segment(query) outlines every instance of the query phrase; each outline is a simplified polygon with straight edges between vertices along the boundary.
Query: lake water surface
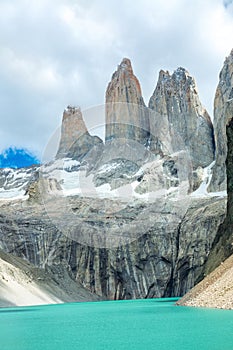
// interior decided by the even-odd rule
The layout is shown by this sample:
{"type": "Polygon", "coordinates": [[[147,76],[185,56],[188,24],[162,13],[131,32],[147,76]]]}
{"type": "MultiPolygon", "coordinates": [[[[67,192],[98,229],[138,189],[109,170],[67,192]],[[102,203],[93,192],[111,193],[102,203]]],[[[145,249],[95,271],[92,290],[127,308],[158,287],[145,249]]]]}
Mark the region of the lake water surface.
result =
{"type": "Polygon", "coordinates": [[[167,350],[171,349],[176,350],[233,350],[233,311],[227,310],[206,309],[174,306],[176,299],[148,299],[150,300],[116,301],[77,303],[43,306],[0,309],[0,350],[57,350],[94,349],[98,350],[119,349],[167,350]]]}

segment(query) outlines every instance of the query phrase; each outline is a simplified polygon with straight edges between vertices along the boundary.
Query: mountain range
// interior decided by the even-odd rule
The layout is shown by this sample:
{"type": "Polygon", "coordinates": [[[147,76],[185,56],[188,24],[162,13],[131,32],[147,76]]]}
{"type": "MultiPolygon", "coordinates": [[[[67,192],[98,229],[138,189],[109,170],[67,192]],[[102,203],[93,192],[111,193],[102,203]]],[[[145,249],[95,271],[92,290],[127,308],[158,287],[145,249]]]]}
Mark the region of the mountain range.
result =
{"type": "MultiPolygon", "coordinates": [[[[89,133],[79,107],[69,106],[64,111],[59,145],[55,159],[51,162],[24,169],[0,169],[0,180],[1,211],[0,218],[0,247],[3,252],[24,260],[44,272],[60,274],[60,288],[64,288],[65,278],[68,274],[71,280],[86,291],[86,296],[101,299],[122,299],[182,296],[207,274],[232,253],[231,213],[232,209],[232,142],[231,123],[232,118],[233,50],[225,60],[215,98],[214,126],[208,113],[201,103],[196,82],[186,69],[180,67],[171,74],[167,71],[160,71],[159,78],[148,106],[144,102],[139,81],[135,75],[129,58],[124,58],[113,75],[106,91],[105,116],[105,141],[89,133]],[[228,190],[228,203],[226,196],[228,190]]],[[[93,119],[98,111],[94,110],[93,119]]]]}

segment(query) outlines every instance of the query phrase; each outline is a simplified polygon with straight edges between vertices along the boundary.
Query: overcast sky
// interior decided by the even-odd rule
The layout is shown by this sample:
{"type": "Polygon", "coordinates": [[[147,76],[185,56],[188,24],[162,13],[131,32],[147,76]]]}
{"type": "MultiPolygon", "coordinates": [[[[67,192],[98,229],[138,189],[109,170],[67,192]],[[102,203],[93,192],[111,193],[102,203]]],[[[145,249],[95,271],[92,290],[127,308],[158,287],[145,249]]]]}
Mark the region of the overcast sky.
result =
{"type": "Polygon", "coordinates": [[[233,47],[233,0],[225,0],[93,0],[0,0],[0,101],[1,111],[0,150],[12,145],[19,147],[25,147],[35,152],[40,157],[52,134],[61,123],[63,110],[68,104],[79,105],[84,110],[93,106],[103,104],[106,87],[114,71],[123,57],[130,57],[135,74],[140,81],[146,104],[154,90],[160,69],[172,71],[180,66],[185,67],[196,79],[202,101],[212,115],[213,98],[218,80],[218,75],[225,58],[233,47]]]}

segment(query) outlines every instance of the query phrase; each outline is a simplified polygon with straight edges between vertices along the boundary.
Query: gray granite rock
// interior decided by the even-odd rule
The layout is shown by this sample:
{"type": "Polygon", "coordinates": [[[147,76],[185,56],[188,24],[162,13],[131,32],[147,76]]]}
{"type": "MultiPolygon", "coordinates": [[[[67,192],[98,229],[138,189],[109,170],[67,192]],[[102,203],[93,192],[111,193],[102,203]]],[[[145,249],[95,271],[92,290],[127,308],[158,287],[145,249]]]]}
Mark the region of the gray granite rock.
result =
{"type": "MultiPolygon", "coordinates": [[[[61,135],[59,147],[57,153],[56,158],[72,158],[78,160],[83,160],[84,157],[88,155],[89,152],[93,152],[93,149],[98,149],[102,147],[102,140],[97,136],[91,136],[88,131],[84,122],[80,108],[68,106],[66,110],[64,111],[61,130],[61,135]]],[[[98,150],[96,156],[97,158],[98,150]]]]}
{"type": "Polygon", "coordinates": [[[56,201],[52,198],[44,205],[30,201],[6,202],[1,204],[0,227],[0,248],[9,253],[24,258],[33,264],[42,268],[48,266],[52,269],[66,264],[75,279],[90,291],[108,299],[122,299],[156,297],[165,297],[185,294],[194,284],[199,276],[207,258],[218,227],[224,218],[225,212],[225,201],[220,199],[198,199],[187,211],[187,203],[183,200],[178,203],[154,201],[135,201],[125,204],[118,201],[75,197],[66,198],[58,197],[56,201]],[[115,247],[111,243],[111,238],[116,243],[115,247]],[[108,247],[105,242],[110,242],[108,247]]]}
{"type": "Polygon", "coordinates": [[[156,113],[150,117],[151,149],[162,155],[167,154],[172,151],[178,151],[181,147],[185,148],[189,151],[194,168],[208,166],[214,159],[214,148],[213,127],[209,116],[206,110],[202,105],[199,98],[195,81],[184,68],[178,68],[171,76],[168,71],[160,71],[159,78],[156,88],[149,102],[149,107],[156,113]],[[159,128],[161,136],[153,137],[159,128]]]}
{"type": "MultiPolygon", "coordinates": [[[[229,120],[228,124],[226,125],[227,143],[227,156],[226,161],[227,183],[227,196],[228,194],[227,203],[227,211],[225,219],[223,223],[219,227],[209,256],[204,271],[204,275],[207,275],[217,267],[226,259],[233,254],[233,112],[233,103],[231,102],[231,120],[229,115],[225,117],[229,120]]],[[[227,109],[228,110],[230,106],[228,106],[227,109]]]]}
{"type": "Polygon", "coordinates": [[[149,137],[149,120],[146,107],[143,99],[139,82],[135,75],[134,75],[130,60],[124,57],[116,72],[113,75],[106,92],[106,128],[105,141],[108,142],[115,138],[126,139],[133,140],[142,144],[147,144],[149,137]]]}
{"type": "Polygon", "coordinates": [[[232,117],[233,89],[233,49],[229,56],[225,60],[224,64],[219,76],[219,83],[216,91],[214,103],[214,128],[215,132],[216,152],[216,160],[215,164],[213,168],[213,173],[212,180],[209,187],[209,191],[221,191],[226,190],[226,169],[225,164],[227,153],[227,145],[226,126],[232,117]]]}

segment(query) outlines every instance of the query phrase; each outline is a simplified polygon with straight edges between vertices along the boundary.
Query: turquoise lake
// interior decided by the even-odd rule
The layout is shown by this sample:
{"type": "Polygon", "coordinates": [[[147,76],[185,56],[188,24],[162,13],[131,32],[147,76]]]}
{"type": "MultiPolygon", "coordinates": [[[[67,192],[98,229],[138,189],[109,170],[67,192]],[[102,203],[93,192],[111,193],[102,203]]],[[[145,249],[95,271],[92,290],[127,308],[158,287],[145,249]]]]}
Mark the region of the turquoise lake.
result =
{"type": "Polygon", "coordinates": [[[165,349],[186,350],[190,349],[195,350],[233,350],[233,311],[184,307],[175,306],[176,299],[151,299],[147,300],[92,302],[29,307],[5,308],[0,310],[0,350],[43,350],[80,349],[85,350],[100,349],[104,350],[111,349],[143,349],[147,350],[154,349],[161,350],[165,349]]]}

